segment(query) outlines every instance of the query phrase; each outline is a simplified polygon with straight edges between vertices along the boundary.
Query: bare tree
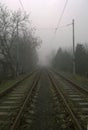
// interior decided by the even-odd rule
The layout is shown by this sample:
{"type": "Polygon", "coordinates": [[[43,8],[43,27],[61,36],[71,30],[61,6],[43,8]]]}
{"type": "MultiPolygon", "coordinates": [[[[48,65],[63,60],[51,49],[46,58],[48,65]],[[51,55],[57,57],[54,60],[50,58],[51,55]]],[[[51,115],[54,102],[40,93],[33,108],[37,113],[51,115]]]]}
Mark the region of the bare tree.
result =
{"type": "Polygon", "coordinates": [[[17,75],[17,72],[19,72],[20,65],[22,66],[22,62],[20,62],[20,60],[22,61],[22,50],[20,49],[24,48],[25,53],[24,54],[26,58],[24,59],[27,59],[25,63],[23,63],[23,64],[27,64],[29,65],[27,61],[28,61],[28,57],[31,60],[33,57],[33,55],[36,55],[36,49],[35,49],[39,44],[42,41],[39,38],[34,36],[34,31],[35,29],[31,27],[31,24],[29,19],[29,15],[25,13],[23,13],[19,10],[14,12],[9,11],[4,5],[0,4],[0,55],[4,58],[0,58],[3,61],[8,64],[9,68],[8,70],[9,70],[12,75],[13,76],[17,75]]]}

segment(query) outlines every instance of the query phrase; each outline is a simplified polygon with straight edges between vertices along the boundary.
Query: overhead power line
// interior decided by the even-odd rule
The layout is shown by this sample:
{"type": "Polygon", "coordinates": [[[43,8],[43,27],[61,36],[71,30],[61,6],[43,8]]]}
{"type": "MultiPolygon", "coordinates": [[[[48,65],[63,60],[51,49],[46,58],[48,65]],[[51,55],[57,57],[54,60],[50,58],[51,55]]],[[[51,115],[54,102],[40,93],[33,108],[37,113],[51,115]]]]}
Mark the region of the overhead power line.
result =
{"type": "Polygon", "coordinates": [[[64,7],[61,14],[57,25],[55,29],[55,34],[59,26],[61,21],[66,8],[68,1],[69,0],[66,0],[64,7]]]}
{"type": "MultiPolygon", "coordinates": [[[[55,30],[57,28],[53,27],[54,28],[46,27],[39,27],[36,29],[41,30],[55,30]]],[[[69,24],[63,25],[58,27],[58,30],[60,28],[64,28],[69,26],[73,24],[71,23],[69,24]]]]}
{"type": "MultiPolygon", "coordinates": [[[[57,29],[62,28],[64,28],[72,25],[72,23],[68,23],[70,24],[63,25],[58,27],[57,29]]],[[[56,28],[55,27],[55,29],[56,29],[56,28]]]]}
{"type": "Polygon", "coordinates": [[[24,11],[25,11],[24,8],[23,4],[21,0],[19,0],[19,2],[23,10],[24,11]]]}

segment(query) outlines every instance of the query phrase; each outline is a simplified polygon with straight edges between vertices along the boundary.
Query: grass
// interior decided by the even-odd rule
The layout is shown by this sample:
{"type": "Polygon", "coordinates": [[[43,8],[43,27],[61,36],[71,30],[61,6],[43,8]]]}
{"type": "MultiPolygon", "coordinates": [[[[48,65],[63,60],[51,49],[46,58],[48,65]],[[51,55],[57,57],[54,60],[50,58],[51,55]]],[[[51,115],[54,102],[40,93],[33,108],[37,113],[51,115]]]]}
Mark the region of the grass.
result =
{"type": "Polygon", "coordinates": [[[10,87],[16,83],[18,81],[22,79],[25,75],[20,75],[19,77],[12,79],[3,80],[0,85],[0,91],[2,91],[10,87]]]}
{"type": "Polygon", "coordinates": [[[62,72],[62,74],[76,83],[82,86],[86,86],[87,88],[88,84],[88,78],[81,76],[76,74],[76,75],[71,74],[73,73],[62,72]]]}

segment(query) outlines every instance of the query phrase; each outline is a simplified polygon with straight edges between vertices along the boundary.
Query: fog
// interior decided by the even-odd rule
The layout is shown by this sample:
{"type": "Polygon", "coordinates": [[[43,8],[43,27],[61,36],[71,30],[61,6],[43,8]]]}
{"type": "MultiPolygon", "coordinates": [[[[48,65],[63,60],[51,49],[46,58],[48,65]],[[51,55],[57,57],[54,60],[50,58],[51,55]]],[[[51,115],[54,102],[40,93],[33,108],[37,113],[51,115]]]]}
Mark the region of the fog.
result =
{"type": "MultiPolygon", "coordinates": [[[[40,37],[42,39],[42,43],[40,47],[37,49],[39,57],[40,63],[45,64],[46,62],[48,63],[51,56],[49,55],[55,54],[56,50],[60,47],[72,47],[72,26],[65,27],[61,28],[58,28],[57,33],[55,33],[55,29],[57,26],[58,21],[62,12],[66,0],[22,0],[24,10],[29,13],[30,13],[30,20],[32,20],[32,27],[33,25],[36,29],[36,35],[40,37]]],[[[60,24],[60,26],[66,25],[72,23],[72,19],[76,20],[75,21],[75,44],[79,43],[79,42],[83,43],[88,42],[88,35],[87,37],[88,31],[88,24],[87,26],[88,20],[88,0],[68,0],[68,3],[61,21],[60,24]]],[[[20,0],[1,0],[1,2],[5,3],[9,9],[14,10],[21,9],[23,12],[23,10],[19,1],[20,0]]]]}

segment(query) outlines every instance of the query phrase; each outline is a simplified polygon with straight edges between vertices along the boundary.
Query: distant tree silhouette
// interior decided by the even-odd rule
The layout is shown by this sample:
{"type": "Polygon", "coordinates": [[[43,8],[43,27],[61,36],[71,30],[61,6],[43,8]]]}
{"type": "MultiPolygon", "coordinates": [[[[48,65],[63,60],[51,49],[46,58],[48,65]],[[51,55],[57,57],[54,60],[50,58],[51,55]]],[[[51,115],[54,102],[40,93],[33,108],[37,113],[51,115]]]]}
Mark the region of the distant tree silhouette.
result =
{"type": "MultiPolygon", "coordinates": [[[[83,44],[79,43],[80,44],[77,44],[75,52],[75,61],[76,69],[76,73],[81,75],[88,76],[88,49],[87,45],[86,48],[83,44]]],[[[53,57],[53,61],[52,64],[53,62],[53,67],[59,70],[70,72],[72,72],[72,63],[73,57],[71,53],[69,52],[71,51],[62,50],[64,49],[59,48],[54,58],[53,57]]]]}
{"type": "Polygon", "coordinates": [[[77,44],[76,49],[75,56],[76,68],[76,72],[81,75],[85,75],[88,70],[87,69],[87,62],[88,64],[87,58],[87,54],[85,48],[82,44],[77,44]]]}
{"type": "Polygon", "coordinates": [[[65,50],[64,52],[60,47],[59,50],[57,52],[53,62],[53,66],[58,69],[60,70],[67,71],[71,72],[72,70],[72,57],[70,53],[65,50]]]}

